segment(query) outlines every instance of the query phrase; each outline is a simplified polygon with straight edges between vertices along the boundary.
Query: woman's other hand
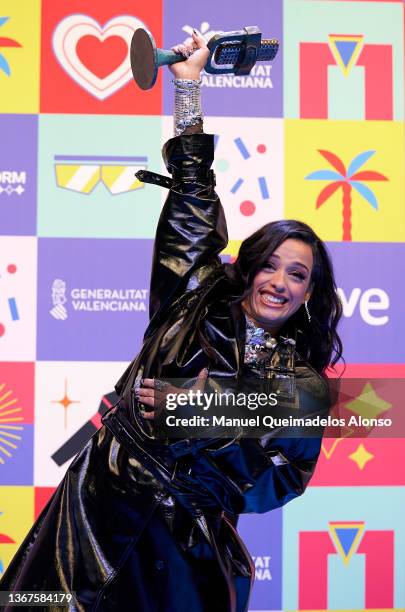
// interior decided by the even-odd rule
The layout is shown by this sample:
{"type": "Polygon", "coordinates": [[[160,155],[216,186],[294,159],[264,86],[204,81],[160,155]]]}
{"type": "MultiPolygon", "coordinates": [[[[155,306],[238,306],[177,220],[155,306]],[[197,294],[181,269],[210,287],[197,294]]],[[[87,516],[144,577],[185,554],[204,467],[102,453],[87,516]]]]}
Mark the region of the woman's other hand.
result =
{"type": "Polygon", "coordinates": [[[176,79],[200,79],[200,74],[206,63],[209,56],[209,51],[204,38],[194,30],[191,38],[189,38],[181,44],[172,47],[172,49],[175,53],[186,56],[190,54],[187,60],[169,65],[169,69],[173,74],[176,79]]]}
{"type": "MultiPolygon", "coordinates": [[[[197,377],[195,384],[190,388],[179,388],[167,383],[161,384],[161,381],[150,378],[145,378],[137,393],[137,398],[139,402],[154,408],[157,410],[163,410],[165,406],[166,398],[168,394],[172,394],[176,395],[180,393],[186,393],[190,391],[203,391],[208,374],[208,369],[204,368],[200,372],[197,377]]],[[[153,420],[155,417],[155,411],[146,412],[141,410],[142,417],[148,420],[153,420]]]]}

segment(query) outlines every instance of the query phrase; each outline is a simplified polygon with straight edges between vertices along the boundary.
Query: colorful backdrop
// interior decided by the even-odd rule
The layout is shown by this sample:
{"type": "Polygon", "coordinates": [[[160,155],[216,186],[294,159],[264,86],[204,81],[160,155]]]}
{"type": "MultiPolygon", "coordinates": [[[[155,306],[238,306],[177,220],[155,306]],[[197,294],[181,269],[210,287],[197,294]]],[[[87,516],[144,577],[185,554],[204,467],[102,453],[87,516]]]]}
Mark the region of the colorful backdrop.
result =
{"type": "MultiPolygon", "coordinates": [[[[400,1],[223,0],[200,3],[175,0],[1,0],[0,9],[0,573],[4,570],[31,524],[63,476],[69,462],[100,425],[100,416],[114,400],[113,385],[138,349],[147,321],[149,271],[154,232],[162,202],[160,190],[134,180],[134,173],[139,167],[161,172],[160,147],[172,132],[172,87],[169,74],[161,74],[154,89],[143,93],[132,82],[127,50],[134,29],[145,24],[164,48],[182,40],[194,26],[209,38],[211,32],[258,24],[264,35],[280,38],[280,51],[273,63],[257,64],[249,77],[203,75],[205,130],[216,134],[217,189],[225,206],[231,241],[224,255],[233,258],[242,239],[268,220],[295,217],[311,224],[328,245],[333,256],[344,313],[341,329],[348,366],[345,375],[365,380],[356,394],[372,394],[375,414],[383,413],[402,400],[387,397],[374,381],[405,377],[404,309],[405,239],[404,154],[404,4],[400,1]]],[[[405,439],[355,439],[348,434],[338,439],[325,439],[315,476],[304,496],[267,515],[241,517],[240,528],[256,564],[256,580],[250,610],[405,610],[405,439]]]]}

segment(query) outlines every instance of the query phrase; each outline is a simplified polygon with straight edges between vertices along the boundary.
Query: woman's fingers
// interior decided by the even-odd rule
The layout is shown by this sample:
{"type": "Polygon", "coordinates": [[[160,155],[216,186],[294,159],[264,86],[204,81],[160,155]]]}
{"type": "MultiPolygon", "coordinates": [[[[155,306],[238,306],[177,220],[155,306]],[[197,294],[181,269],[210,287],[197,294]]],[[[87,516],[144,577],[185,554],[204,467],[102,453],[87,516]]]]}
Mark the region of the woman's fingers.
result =
{"type": "Polygon", "coordinates": [[[141,389],[137,395],[140,401],[154,401],[155,395],[155,391],[152,389],[143,389],[142,391],[141,389]]]}
{"type": "Polygon", "coordinates": [[[209,56],[209,52],[204,37],[195,30],[190,38],[189,38],[181,44],[175,45],[172,49],[177,53],[183,55],[186,59],[185,61],[169,65],[169,70],[174,74],[175,78],[182,79],[193,79],[198,80],[209,56]]]}
{"type": "Polygon", "coordinates": [[[182,42],[182,46],[184,46],[187,50],[192,51],[196,50],[198,48],[197,45],[192,37],[191,37],[182,42]]]}
{"type": "Polygon", "coordinates": [[[172,47],[172,50],[176,52],[183,53],[186,51],[192,51],[200,48],[201,44],[205,44],[203,37],[197,38],[193,36],[191,36],[182,42],[172,47]]]}
{"type": "Polygon", "coordinates": [[[197,377],[196,382],[191,389],[196,390],[203,391],[205,386],[206,381],[209,373],[209,371],[207,368],[203,368],[199,373],[197,377]]]}
{"type": "Polygon", "coordinates": [[[141,383],[142,385],[142,387],[140,389],[147,387],[154,388],[154,379],[152,378],[144,378],[141,383]]]}
{"type": "MultiPolygon", "coordinates": [[[[156,392],[152,385],[153,385],[153,379],[145,379],[142,384],[145,385],[145,381],[149,387],[143,386],[138,389],[136,395],[139,403],[154,408],[157,404],[156,392]]],[[[147,411],[140,409],[140,413],[143,418],[147,420],[153,420],[155,417],[155,411],[147,411]]]]}
{"type": "Polygon", "coordinates": [[[152,388],[140,388],[137,394],[137,397],[140,402],[153,406],[157,406],[166,398],[166,394],[162,392],[152,388]]]}
{"type": "MultiPolygon", "coordinates": [[[[168,383],[159,379],[149,378],[142,379],[142,386],[138,389],[136,394],[138,401],[142,404],[155,408],[157,408],[166,402],[167,393],[175,394],[187,392],[182,388],[178,388],[174,387],[168,383]]],[[[195,384],[190,388],[194,391],[203,391],[209,372],[207,368],[203,368],[198,375],[195,384]]],[[[140,412],[143,417],[148,420],[153,420],[155,417],[155,412],[146,412],[141,410],[140,412]]]]}
{"type": "Polygon", "coordinates": [[[172,48],[173,51],[178,54],[188,57],[192,54],[196,47],[192,39],[190,39],[190,42],[177,45],[173,47],[172,48]]]}
{"type": "MultiPolygon", "coordinates": [[[[155,408],[159,407],[165,400],[167,394],[171,388],[167,383],[151,378],[145,378],[142,382],[142,386],[137,391],[136,395],[139,403],[155,408]],[[157,388],[158,386],[163,384],[162,388],[157,388]]],[[[145,419],[152,420],[156,417],[154,412],[145,412],[141,410],[140,412],[145,419]]]]}
{"type": "MultiPolygon", "coordinates": [[[[143,389],[148,391],[153,390],[156,396],[165,397],[168,392],[173,388],[168,382],[158,379],[150,378],[146,378],[142,380],[142,385],[139,390],[141,393],[143,389]]],[[[146,395],[150,395],[148,392],[146,395]]]]}
{"type": "Polygon", "coordinates": [[[140,413],[145,420],[153,420],[155,417],[155,413],[154,411],[148,412],[144,411],[140,411],[140,413]]]}

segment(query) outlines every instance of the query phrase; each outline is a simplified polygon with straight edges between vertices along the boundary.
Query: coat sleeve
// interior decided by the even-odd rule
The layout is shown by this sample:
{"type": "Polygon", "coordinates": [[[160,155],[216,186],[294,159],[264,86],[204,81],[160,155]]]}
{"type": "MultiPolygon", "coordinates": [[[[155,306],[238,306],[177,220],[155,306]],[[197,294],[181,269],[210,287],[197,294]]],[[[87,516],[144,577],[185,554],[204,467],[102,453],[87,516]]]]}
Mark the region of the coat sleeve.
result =
{"type": "MultiPolygon", "coordinates": [[[[232,514],[251,513],[263,513],[284,505],[291,500],[303,494],[315,470],[322,444],[323,426],[309,434],[297,428],[287,428],[274,434],[260,438],[242,438],[215,451],[204,451],[192,465],[197,487],[211,495],[217,507],[232,514]],[[285,437],[291,434],[295,437],[285,437]]],[[[330,410],[330,392],[326,385],[318,385],[311,396],[307,395],[306,402],[305,416],[326,418],[330,410]]]]}
{"type": "Polygon", "coordinates": [[[262,448],[256,439],[246,439],[230,445],[215,453],[205,453],[192,463],[192,467],[196,485],[214,500],[214,505],[231,514],[254,513],[263,513],[284,505],[291,500],[303,494],[314,472],[322,442],[322,438],[309,438],[305,439],[276,439],[266,448],[262,448]]]}
{"type": "Polygon", "coordinates": [[[242,513],[248,513],[255,512],[262,513],[284,505],[291,500],[303,494],[314,472],[320,451],[322,442],[322,438],[302,438],[298,439],[280,439],[264,452],[267,464],[266,468],[259,474],[252,486],[246,488],[243,497],[242,513]]]}
{"type": "MultiPolygon", "coordinates": [[[[143,339],[152,335],[162,321],[167,310],[177,298],[196,288],[221,264],[219,254],[225,247],[228,241],[226,221],[222,206],[214,187],[213,174],[210,170],[214,157],[214,136],[209,134],[199,133],[198,134],[182,135],[171,139],[164,145],[162,153],[167,169],[172,175],[171,187],[160,216],[155,237],[151,276],[149,309],[150,321],[143,339]]],[[[134,360],[115,385],[116,392],[120,395],[134,370],[134,360]]]]}
{"type": "Polygon", "coordinates": [[[150,289],[150,318],[160,319],[160,316],[172,302],[187,291],[195,288],[220,262],[218,255],[228,243],[226,221],[222,206],[214,188],[213,173],[209,172],[214,156],[214,135],[202,133],[179,136],[171,139],[163,146],[163,158],[168,171],[172,174],[173,182],[159,219],[155,240],[150,289]]]}

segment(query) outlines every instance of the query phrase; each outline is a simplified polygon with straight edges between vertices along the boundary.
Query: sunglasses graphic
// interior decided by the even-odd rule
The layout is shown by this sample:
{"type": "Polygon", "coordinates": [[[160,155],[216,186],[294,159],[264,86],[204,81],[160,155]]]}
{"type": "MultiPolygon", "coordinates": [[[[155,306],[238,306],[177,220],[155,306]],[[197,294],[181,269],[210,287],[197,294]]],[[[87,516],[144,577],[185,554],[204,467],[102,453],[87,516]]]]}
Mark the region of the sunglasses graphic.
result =
{"type": "Polygon", "coordinates": [[[58,187],[86,195],[90,195],[99,182],[103,183],[112,195],[127,193],[144,187],[144,183],[138,180],[134,175],[138,170],[147,168],[148,157],[144,156],[87,156],[55,155],[54,160],[56,183],[58,187]]]}

